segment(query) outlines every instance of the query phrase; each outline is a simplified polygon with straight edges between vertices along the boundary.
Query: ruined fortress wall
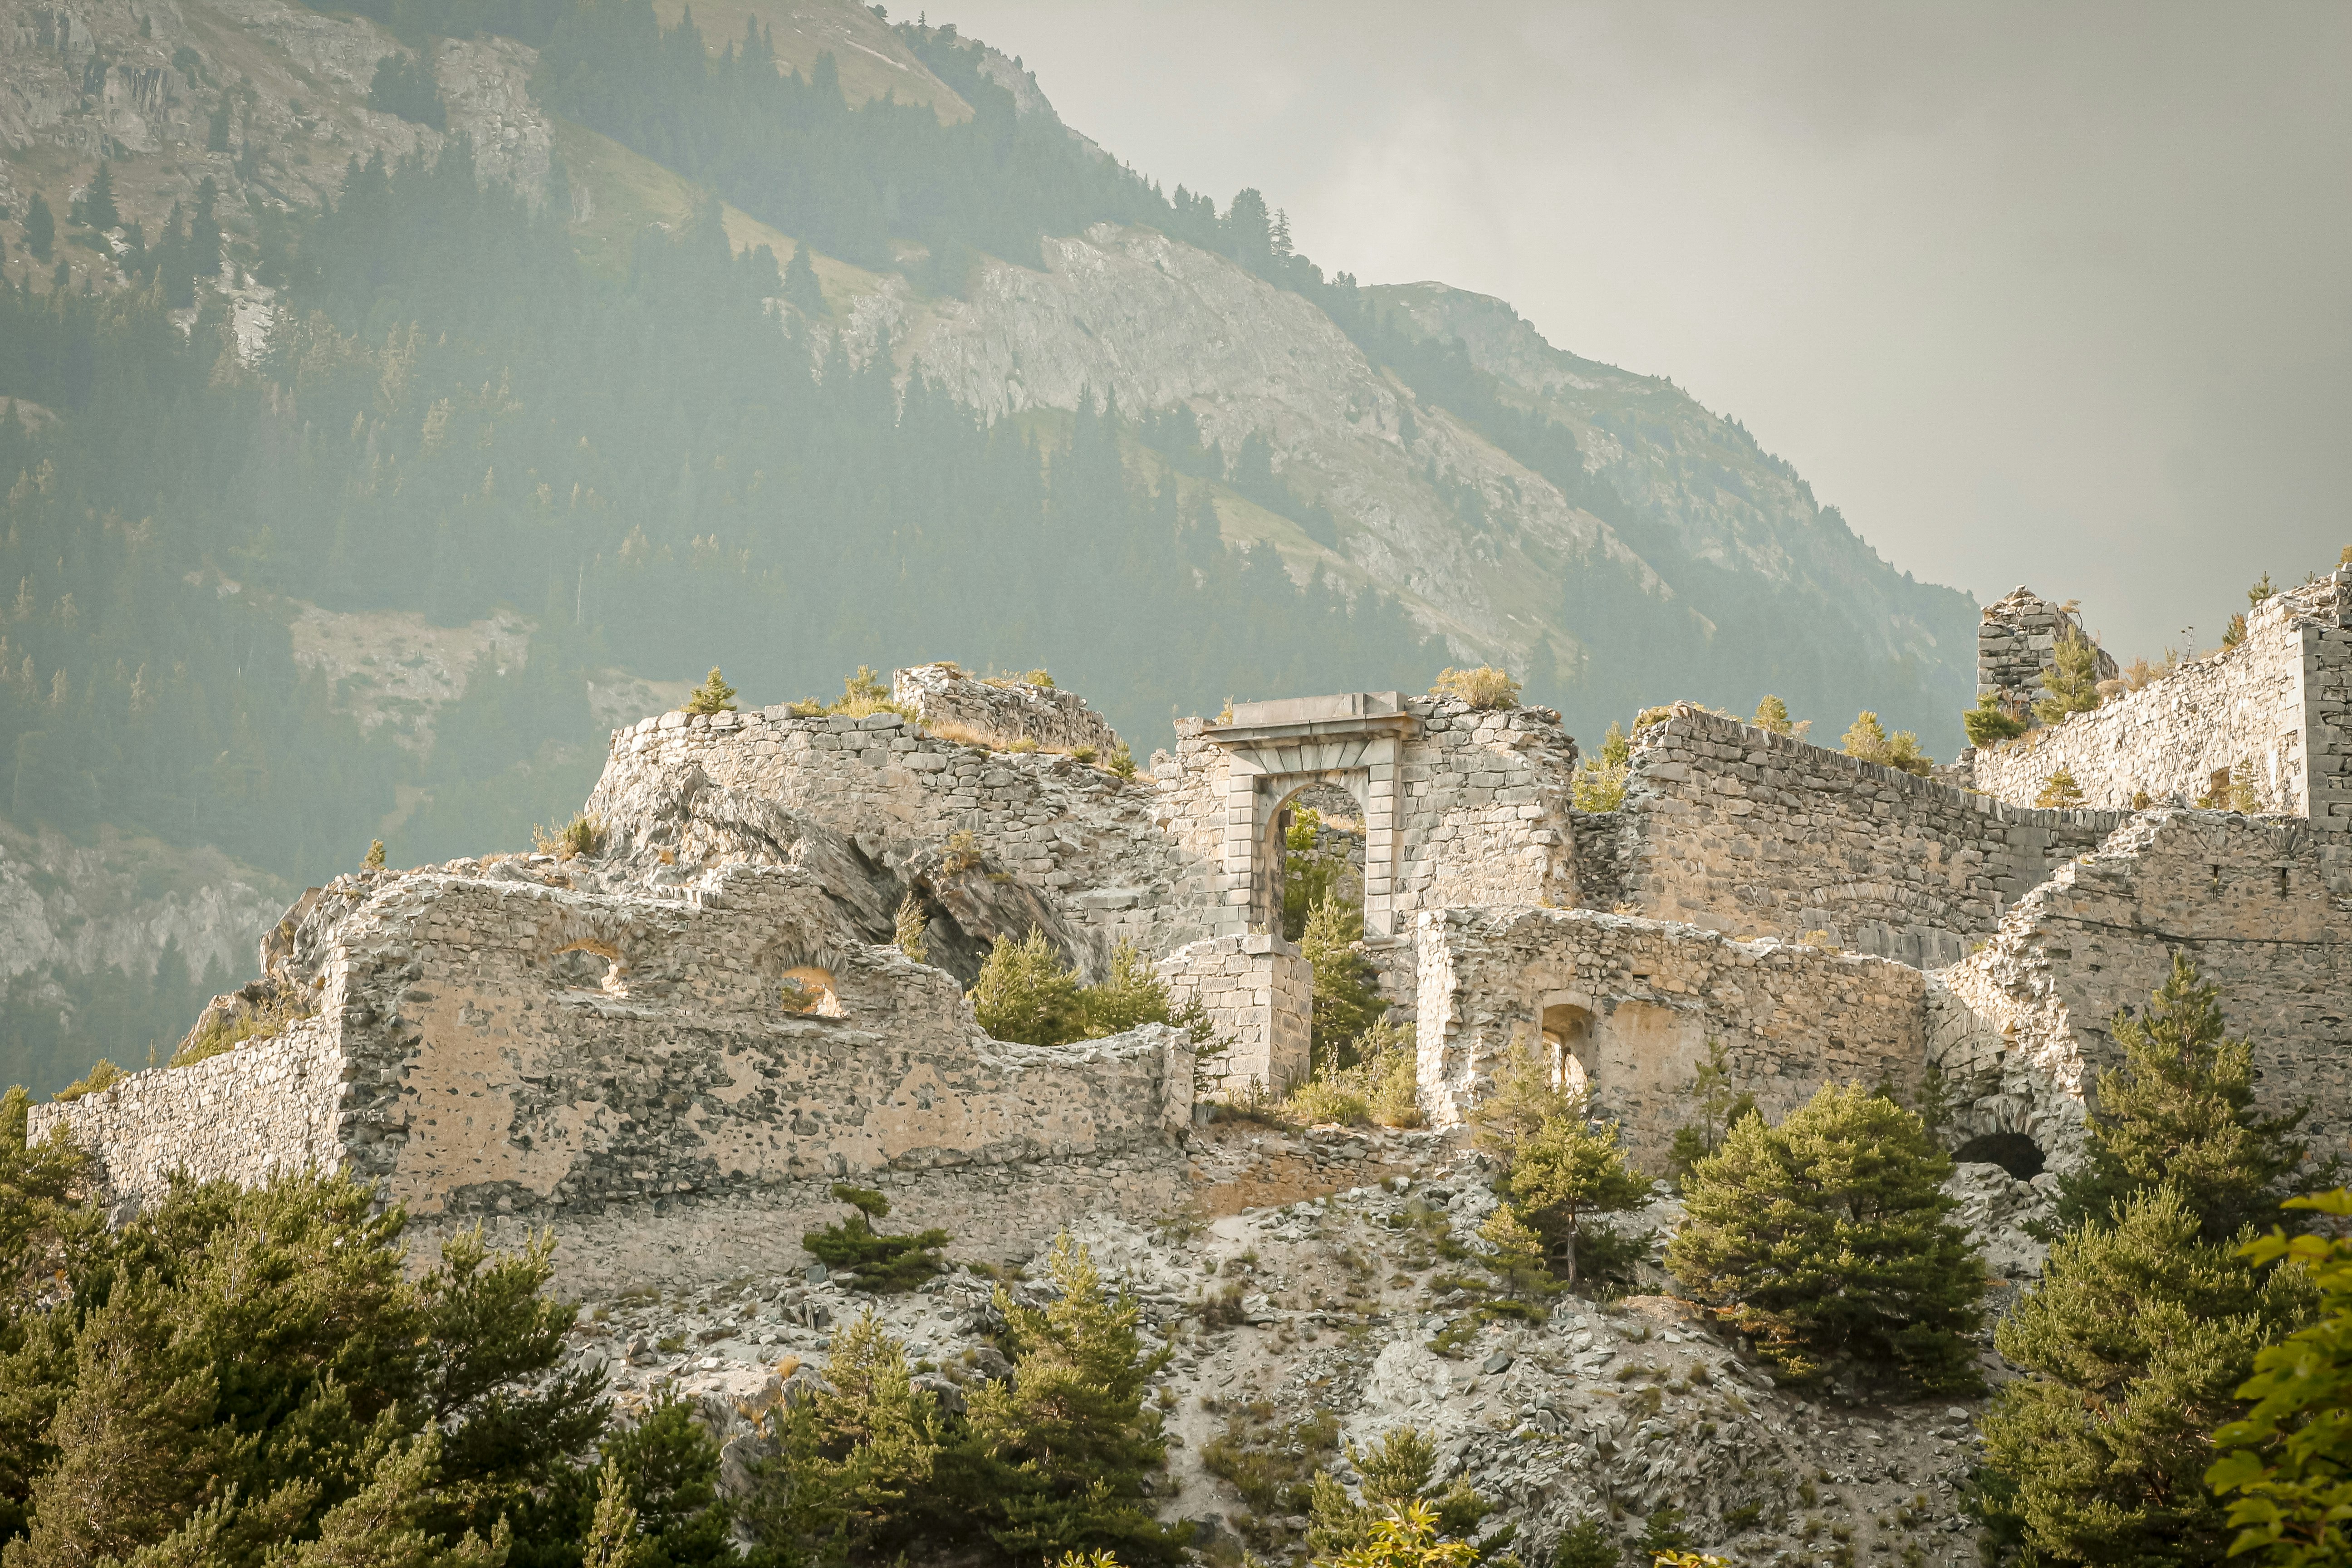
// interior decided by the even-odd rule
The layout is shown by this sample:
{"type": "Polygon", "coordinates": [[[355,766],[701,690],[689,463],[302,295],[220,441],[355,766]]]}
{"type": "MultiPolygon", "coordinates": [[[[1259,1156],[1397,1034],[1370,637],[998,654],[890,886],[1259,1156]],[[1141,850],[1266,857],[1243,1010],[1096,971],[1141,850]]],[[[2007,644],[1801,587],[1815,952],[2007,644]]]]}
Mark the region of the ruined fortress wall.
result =
{"type": "Polygon", "coordinates": [[[1479,711],[1455,700],[1414,699],[1406,705],[1421,715],[1421,734],[1404,744],[1402,763],[1397,931],[1407,931],[1418,911],[1459,904],[1576,902],[1570,801],[1579,750],[1550,709],[1525,708],[1479,711]]]}
{"type": "MultiPolygon", "coordinates": [[[[2042,598],[2021,585],[1983,610],[1978,634],[1978,692],[1996,695],[2009,704],[2028,703],[2042,695],[2042,674],[2055,666],[2057,643],[2062,636],[2089,639],[2077,613],[2042,598]]],[[[2095,679],[2114,679],[2118,673],[2115,661],[2102,647],[2095,651],[2095,679]]]]}
{"type": "Polygon", "coordinates": [[[989,751],[940,740],[895,713],[795,719],[772,710],[704,717],[671,712],[617,731],[606,769],[585,809],[610,821],[626,816],[616,803],[699,768],[713,783],[773,801],[849,836],[870,858],[890,865],[944,844],[957,831],[971,832],[988,858],[1055,898],[1065,916],[1109,943],[1126,938],[1158,954],[1209,933],[1210,868],[1187,862],[1182,844],[1160,829],[1166,780],[1130,781],[1059,755],[989,751]]]}
{"type": "Polygon", "coordinates": [[[2313,584],[2276,595],[2249,613],[2247,636],[2237,647],[2187,666],[2136,692],[2118,692],[2099,707],[1972,755],[1976,786],[2007,802],[2031,802],[2054,772],[2070,772],[2091,805],[2126,809],[2142,790],[2158,804],[2187,805],[2206,795],[2212,775],[2252,763],[2263,808],[2352,827],[2352,629],[2346,626],[2346,608],[2352,604],[2352,568],[2341,570],[2313,584]]]}
{"type": "Polygon", "coordinates": [[[2273,1113],[2309,1100],[2315,1108],[2305,1130],[2320,1146],[2339,1147],[2352,1126],[2352,852],[2343,837],[2293,820],[2251,820],[2221,812],[2164,811],[2137,816],[2092,855],[2068,864],[2009,913],[1992,942],[1939,977],[1929,996],[1929,1054],[1951,1081],[1960,1132],[2021,1131],[2061,1156],[2078,1150],[2084,1107],[2099,1074],[2120,1062],[2111,1026],[2118,1009],[2142,1010],[2180,952],[2219,988],[2231,1035],[2253,1039],[2260,1103],[2273,1113]]]}
{"type": "MultiPolygon", "coordinates": [[[[550,1219],[691,1195],[754,1194],[784,1181],[864,1177],[877,1171],[1002,1165],[1156,1147],[1190,1121],[1192,1063],[1189,1042],[1164,1026],[1064,1048],[1005,1045],[981,1035],[950,975],[849,939],[813,879],[793,868],[731,867],[710,876],[675,902],[577,894],[532,883],[420,874],[389,879],[328,930],[319,1030],[350,1086],[333,1139],[302,1163],[344,1165],[422,1216],[510,1213],[550,1219]],[[819,1013],[788,1011],[783,983],[793,973],[833,995],[819,1013]]],[[[163,1068],[98,1105],[59,1108],[75,1136],[102,1148],[120,1187],[148,1192],[163,1163],[140,1166],[131,1153],[165,1136],[163,1126],[124,1126],[127,1107],[186,1099],[163,1068]]],[[[205,1065],[222,1073],[248,1051],[268,1063],[265,1046],[205,1065]]]]}
{"type": "Polygon", "coordinates": [[[1731,932],[1794,936],[1822,930],[1843,946],[1926,968],[1957,962],[1972,940],[1993,931],[2000,911],[2044,880],[2056,865],[2094,847],[2124,818],[2116,812],[2043,810],[2005,804],[1680,705],[1672,717],[1637,734],[1624,816],[1635,821],[1614,860],[1622,898],[1649,915],[1731,932]]]}
{"type": "Polygon", "coordinates": [[[998,747],[1024,739],[1049,752],[1067,752],[1083,747],[1094,749],[1106,762],[1123,743],[1105,718],[1090,710],[1078,693],[1017,679],[975,678],[949,664],[935,663],[894,671],[893,700],[911,707],[927,727],[954,726],[992,738],[998,747]]]}
{"type": "Polygon", "coordinates": [[[1519,908],[1431,910],[1419,917],[1420,991],[1417,1040],[1423,1109],[1439,1122],[1461,1121],[1491,1088],[1496,1072],[1520,1043],[1542,1050],[1544,1031],[1552,1030],[1582,1072],[1596,1110],[1616,1119],[1637,1163],[1661,1169],[1675,1130],[1695,1117],[1685,1090],[1716,1040],[1725,1046],[1735,1089],[1753,1092],[1766,1115],[1777,1119],[1810,1098],[1824,1082],[1916,1085],[1925,1061],[1925,974],[1905,964],[1777,942],[1738,942],[1688,926],[1578,910],[1519,908]]]}
{"type": "Polygon", "coordinates": [[[1309,1073],[1313,966],[1293,945],[1270,934],[1220,937],[1189,944],[1157,965],[1175,1007],[1199,1002],[1225,1051],[1202,1062],[1202,1075],[1214,1080],[1204,1086],[1226,1094],[1245,1094],[1254,1083],[1259,1090],[1278,1093],[1305,1080],[1309,1073]]]}
{"type": "Polygon", "coordinates": [[[339,1162],[347,1073],[333,1030],[324,1020],[300,1019],[277,1038],[249,1041],[232,1051],[183,1068],[138,1071],[108,1089],[69,1101],[29,1108],[27,1134],[37,1142],[60,1125],[79,1142],[100,1149],[109,1185],[119,1195],[159,1194],[174,1170],[203,1179],[255,1184],[276,1173],[333,1166],[339,1162]]]}

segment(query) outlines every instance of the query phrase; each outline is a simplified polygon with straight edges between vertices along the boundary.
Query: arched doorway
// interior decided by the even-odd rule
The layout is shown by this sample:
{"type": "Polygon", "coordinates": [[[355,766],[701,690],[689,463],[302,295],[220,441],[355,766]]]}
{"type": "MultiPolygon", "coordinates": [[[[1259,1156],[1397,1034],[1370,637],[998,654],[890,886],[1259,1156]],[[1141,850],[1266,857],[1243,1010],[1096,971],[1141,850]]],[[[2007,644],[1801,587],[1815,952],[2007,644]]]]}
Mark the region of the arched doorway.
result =
{"type": "Polygon", "coordinates": [[[1590,1090],[1587,1061],[1591,1039],[1592,1017],[1587,1009],[1569,1004],[1557,1004],[1544,1007],[1540,1025],[1545,1059],[1552,1088],[1581,1095],[1590,1090]]]}

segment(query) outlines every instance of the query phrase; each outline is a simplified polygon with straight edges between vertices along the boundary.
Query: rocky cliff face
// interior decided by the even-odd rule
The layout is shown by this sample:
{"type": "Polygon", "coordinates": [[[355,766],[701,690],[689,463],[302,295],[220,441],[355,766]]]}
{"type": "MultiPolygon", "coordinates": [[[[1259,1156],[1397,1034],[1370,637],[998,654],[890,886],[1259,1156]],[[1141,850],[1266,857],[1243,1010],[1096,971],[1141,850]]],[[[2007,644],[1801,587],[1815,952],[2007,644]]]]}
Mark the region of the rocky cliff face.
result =
{"type": "Polygon", "coordinates": [[[210,850],[180,851],[150,840],[103,833],[93,844],[78,844],[52,832],[31,833],[0,821],[0,982],[31,973],[96,974],[110,968],[149,977],[166,942],[176,942],[194,976],[212,970],[240,976],[252,965],[255,941],[286,906],[289,891],[274,879],[210,850]]]}

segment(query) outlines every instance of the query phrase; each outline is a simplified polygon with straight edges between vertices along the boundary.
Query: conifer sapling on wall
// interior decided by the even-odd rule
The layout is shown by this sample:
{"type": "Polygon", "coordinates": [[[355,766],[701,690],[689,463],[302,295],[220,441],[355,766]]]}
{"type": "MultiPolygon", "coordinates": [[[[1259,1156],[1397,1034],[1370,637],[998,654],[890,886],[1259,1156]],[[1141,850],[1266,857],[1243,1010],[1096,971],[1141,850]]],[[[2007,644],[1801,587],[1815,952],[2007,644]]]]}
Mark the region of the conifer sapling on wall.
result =
{"type": "Polygon", "coordinates": [[[705,715],[738,710],[735,702],[736,689],[725,682],[719,668],[713,667],[703,683],[689,693],[683,710],[689,714],[705,715]]]}

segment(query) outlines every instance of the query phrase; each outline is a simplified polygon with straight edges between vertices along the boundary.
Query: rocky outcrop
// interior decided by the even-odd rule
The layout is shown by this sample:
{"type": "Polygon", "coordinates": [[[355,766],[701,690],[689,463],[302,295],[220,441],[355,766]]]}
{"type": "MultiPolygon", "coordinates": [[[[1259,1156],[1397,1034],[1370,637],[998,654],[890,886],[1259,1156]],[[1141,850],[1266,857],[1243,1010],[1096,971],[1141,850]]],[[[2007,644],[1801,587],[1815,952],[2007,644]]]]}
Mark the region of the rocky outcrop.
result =
{"type": "Polygon", "coordinates": [[[193,976],[242,974],[252,963],[253,943],[284,908],[285,893],[273,879],[210,850],[187,851],[105,830],[90,844],[79,844],[53,832],[27,833],[0,822],[0,981],[41,972],[86,975],[111,969],[150,977],[167,942],[176,943],[193,976]]]}

